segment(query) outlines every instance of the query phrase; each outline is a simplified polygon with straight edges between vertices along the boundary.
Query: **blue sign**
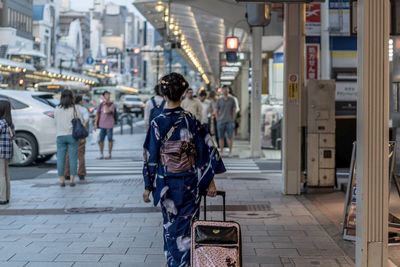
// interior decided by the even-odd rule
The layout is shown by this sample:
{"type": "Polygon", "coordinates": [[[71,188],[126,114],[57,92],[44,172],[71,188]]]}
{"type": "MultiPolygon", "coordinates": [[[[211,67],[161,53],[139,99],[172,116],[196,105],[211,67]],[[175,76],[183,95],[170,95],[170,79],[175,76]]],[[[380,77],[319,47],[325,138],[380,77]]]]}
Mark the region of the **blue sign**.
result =
{"type": "Polygon", "coordinates": [[[92,65],[94,63],[94,59],[91,57],[87,57],[86,62],[88,65],[92,65]]]}

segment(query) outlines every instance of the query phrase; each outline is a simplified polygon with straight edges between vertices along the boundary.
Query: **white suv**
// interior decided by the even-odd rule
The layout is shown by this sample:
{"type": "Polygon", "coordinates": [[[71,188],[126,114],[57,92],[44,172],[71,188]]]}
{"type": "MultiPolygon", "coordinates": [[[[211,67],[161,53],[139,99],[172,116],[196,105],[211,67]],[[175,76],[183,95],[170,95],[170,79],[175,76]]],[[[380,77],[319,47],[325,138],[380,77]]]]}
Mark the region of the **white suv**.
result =
{"type": "Polygon", "coordinates": [[[12,108],[12,117],[16,132],[16,143],[21,148],[24,155],[24,160],[16,165],[21,166],[26,166],[32,164],[34,161],[39,162],[44,162],[51,158],[56,152],[56,135],[54,115],[54,109],[57,104],[57,100],[53,98],[53,95],[49,93],[24,91],[20,90],[0,90],[0,99],[6,99],[10,101],[12,108]]]}
{"type": "Polygon", "coordinates": [[[133,95],[125,95],[120,98],[119,107],[119,112],[126,113],[134,113],[137,117],[142,116],[143,118],[144,113],[144,109],[145,105],[139,96],[133,95]]]}

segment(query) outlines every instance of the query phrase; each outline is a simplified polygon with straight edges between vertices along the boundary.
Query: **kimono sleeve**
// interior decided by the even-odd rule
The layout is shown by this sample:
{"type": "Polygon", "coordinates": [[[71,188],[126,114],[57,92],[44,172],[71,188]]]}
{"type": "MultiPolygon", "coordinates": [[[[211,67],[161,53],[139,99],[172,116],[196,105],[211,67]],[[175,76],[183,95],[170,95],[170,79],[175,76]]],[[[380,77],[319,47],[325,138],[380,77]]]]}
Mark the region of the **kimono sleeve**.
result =
{"type": "Polygon", "coordinates": [[[213,141],[211,137],[207,131],[205,127],[203,127],[199,121],[196,121],[196,129],[195,133],[194,140],[196,146],[196,150],[197,156],[196,160],[198,172],[198,186],[200,195],[205,195],[209,186],[211,182],[214,178],[215,174],[220,174],[226,172],[225,166],[213,141]]]}
{"type": "Polygon", "coordinates": [[[156,177],[156,174],[159,160],[159,156],[160,152],[159,152],[161,144],[159,128],[155,120],[153,120],[149,129],[148,130],[147,134],[143,148],[143,153],[144,163],[143,170],[144,184],[146,189],[153,190],[154,188],[154,181],[156,177]]]}

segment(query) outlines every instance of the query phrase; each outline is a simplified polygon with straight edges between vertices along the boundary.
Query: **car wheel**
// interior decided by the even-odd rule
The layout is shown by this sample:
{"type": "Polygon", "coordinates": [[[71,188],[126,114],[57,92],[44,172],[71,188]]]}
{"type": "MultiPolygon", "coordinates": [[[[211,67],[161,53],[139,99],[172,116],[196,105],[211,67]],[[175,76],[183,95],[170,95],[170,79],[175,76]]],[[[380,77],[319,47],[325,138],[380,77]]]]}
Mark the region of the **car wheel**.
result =
{"type": "Polygon", "coordinates": [[[37,163],[44,163],[51,159],[54,155],[55,154],[51,154],[47,155],[42,155],[38,156],[36,160],[34,161],[37,163]]]}
{"type": "Polygon", "coordinates": [[[31,134],[22,132],[17,132],[16,134],[15,141],[19,148],[20,148],[23,155],[23,161],[17,164],[14,164],[14,166],[26,166],[30,165],[37,159],[38,155],[38,147],[37,143],[35,139],[31,134]]]}

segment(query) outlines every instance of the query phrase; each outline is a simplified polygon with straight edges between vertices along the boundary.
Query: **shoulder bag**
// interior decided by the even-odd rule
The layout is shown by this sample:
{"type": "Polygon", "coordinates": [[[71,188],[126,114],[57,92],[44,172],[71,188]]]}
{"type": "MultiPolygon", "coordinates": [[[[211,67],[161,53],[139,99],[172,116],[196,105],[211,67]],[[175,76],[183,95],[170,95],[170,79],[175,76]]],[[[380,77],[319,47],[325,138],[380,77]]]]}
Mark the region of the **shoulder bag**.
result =
{"type": "Polygon", "coordinates": [[[12,144],[12,153],[13,151],[12,157],[9,162],[11,165],[20,163],[24,160],[24,156],[20,147],[17,145],[15,140],[14,139],[14,135],[10,127],[8,127],[8,129],[10,136],[12,144]]]}
{"type": "Polygon", "coordinates": [[[73,130],[72,131],[72,136],[77,140],[83,139],[87,137],[88,137],[89,134],[87,130],[83,125],[77,113],[76,108],[77,107],[73,106],[74,112],[74,117],[72,121],[73,130]]]}

